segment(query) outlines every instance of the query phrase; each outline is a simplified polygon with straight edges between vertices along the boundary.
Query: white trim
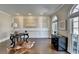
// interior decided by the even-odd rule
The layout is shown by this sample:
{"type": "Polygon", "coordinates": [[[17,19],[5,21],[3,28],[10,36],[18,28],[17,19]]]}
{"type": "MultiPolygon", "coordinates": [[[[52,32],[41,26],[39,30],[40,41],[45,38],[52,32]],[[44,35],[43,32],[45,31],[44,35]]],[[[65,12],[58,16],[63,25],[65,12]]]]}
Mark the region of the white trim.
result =
{"type": "Polygon", "coordinates": [[[63,3],[62,5],[60,5],[56,8],[54,9],[56,10],[49,16],[53,17],[51,15],[55,15],[53,14],[55,13],[61,9],[64,5],[63,3]]]}
{"type": "Polygon", "coordinates": [[[71,18],[78,17],[79,15],[79,11],[77,12],[76,12],[70,15],[69,18],[71,18]]]}
{"type": "Polygon", "coordinates": [[[0,9],[0,13],[2,13],[9,16],[11,15],[7,13],[1,10],[0,9]]]}
{"type": "Polygon", "coordinates": [[[9,37],[7,37],[2,39],[1,38],[0,43],[1,43],[7,40],[9,40],[9,37]]]}
{"type": "Polygon", "coordinates": [[[50,37],[49,34],[49,29],[47,28],[41,28],[43,29],[37,28],[21,28],[23,29],[17,28],[19,29],[14,29],[14,31],[24,32],[26,29],[28,31],[30,39],[31,38],[49,38],[50,37]]]}
{"type": "Polygon", "coordinates": [[[77,5],[76,3],[75,5],[73,5],[70,11],[70,14],[69,15],[73,14],[72,13],[72,12],[77,5]]]}
{"type": "MultiPolygon", "coordinates": [[[[17,28],[13,30],[17,31],[22,30],[20,31],[24,30],[23,31],[25,30],[30,31],[41,31],[41,29],[39,28],[17,28]]],[[[42,31],[48,31],[50,29],[46,28],[42,28],[42,31]]]]}

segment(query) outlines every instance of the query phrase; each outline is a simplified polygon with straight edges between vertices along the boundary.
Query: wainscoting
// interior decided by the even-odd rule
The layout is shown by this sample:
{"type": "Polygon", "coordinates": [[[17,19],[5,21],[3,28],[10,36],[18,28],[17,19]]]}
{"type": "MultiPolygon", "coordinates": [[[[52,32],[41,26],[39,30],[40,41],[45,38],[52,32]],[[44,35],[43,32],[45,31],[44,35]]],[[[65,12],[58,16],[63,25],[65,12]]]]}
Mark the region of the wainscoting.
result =
{"type": "Polygon", "coordinates": [[[29,37],[32,38],[49,38],[50,37],[50,33],[48,28],[25,28],[21,29],[17,28],[19,29],[15,29],[15,31],[24,32],[26,29],[29,34],[29,37]]]}

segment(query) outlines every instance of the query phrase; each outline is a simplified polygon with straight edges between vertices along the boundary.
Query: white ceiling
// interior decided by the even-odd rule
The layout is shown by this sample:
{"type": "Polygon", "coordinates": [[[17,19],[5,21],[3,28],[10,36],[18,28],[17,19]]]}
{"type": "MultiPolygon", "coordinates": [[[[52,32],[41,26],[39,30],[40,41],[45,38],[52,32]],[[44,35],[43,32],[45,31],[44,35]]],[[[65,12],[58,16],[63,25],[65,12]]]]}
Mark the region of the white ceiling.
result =
{"type": "Polygon", "coordinates": [[[52,14],[62,6],[61,4],[0,4],[0,10],[5,12],[11,15],[16,15],[17,14],[24,15],[28,15],[28,13],[32,13],[32,15],[41,15],[39,14],[47,15],[51,15],[52,14]]]}

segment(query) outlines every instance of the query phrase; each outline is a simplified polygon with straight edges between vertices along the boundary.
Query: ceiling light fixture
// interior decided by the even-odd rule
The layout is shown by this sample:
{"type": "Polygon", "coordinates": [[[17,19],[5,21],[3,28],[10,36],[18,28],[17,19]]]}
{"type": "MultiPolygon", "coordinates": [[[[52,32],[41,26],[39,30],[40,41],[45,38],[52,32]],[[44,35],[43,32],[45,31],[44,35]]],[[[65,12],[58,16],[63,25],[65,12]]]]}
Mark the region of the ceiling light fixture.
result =
{"type": "Polygon", "coordinates": [[[28,15],[32,15],[32,13],[28,13],[28,15]]]}
{"type": "Polygon", "coordinates": [[[40,13],[40,15],[43,15],[45,13],[40,13]]]}
{"type": "Polygon", "coordinates": [[[20,13],[16,13],[17,16],[21,14],[20,13]]]}

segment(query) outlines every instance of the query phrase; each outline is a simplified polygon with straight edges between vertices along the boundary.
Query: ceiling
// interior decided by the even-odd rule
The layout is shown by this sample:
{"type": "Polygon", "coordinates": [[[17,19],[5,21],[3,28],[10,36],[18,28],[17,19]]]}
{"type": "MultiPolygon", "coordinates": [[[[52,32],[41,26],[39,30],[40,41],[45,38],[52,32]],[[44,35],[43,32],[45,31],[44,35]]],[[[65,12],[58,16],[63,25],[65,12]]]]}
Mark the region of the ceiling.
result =
{"type": "Polygon", "coordinates": [[[5,12],[11,15],[28,15],[28,13],[31,15],[51,15],[52,14],[62,6],[61,4],[1,4],[0,6],[0,10],[5,12]]]}

